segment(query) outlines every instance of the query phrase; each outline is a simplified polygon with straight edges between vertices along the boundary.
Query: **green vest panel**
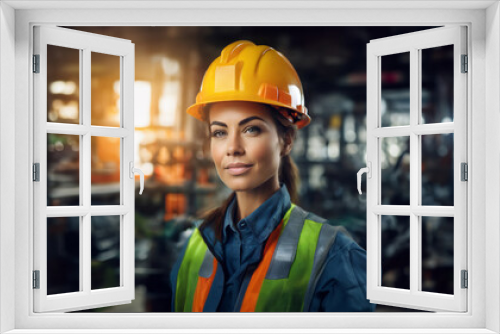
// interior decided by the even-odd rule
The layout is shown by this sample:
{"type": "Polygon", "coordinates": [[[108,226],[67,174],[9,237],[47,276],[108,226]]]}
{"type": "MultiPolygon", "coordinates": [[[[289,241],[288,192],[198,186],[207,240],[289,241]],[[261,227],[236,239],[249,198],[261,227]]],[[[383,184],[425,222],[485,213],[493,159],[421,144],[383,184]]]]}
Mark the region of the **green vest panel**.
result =
{"type": "MultiPolygon", "coordinates": [[[[255,307],[255,312],[296,312],[307,311],[312,298],[317,281],[321,274],[329,250],[333,244],[337,233],[342,227],[328,225],[324,219],[308,212],[293,203],[283,218],[283,226],[264,280],[262,282],[255,307]]],[[[191,237],[178,273],[175,300],[175,311],[192,311],[193,301],[199,278],[208,277],[212,274],[213,266],[213,256],[201,236],[200,231],[196,228],[191,237]]],[[[238,300],[235,310],[240,310],[242,300],[238,300]]]]}

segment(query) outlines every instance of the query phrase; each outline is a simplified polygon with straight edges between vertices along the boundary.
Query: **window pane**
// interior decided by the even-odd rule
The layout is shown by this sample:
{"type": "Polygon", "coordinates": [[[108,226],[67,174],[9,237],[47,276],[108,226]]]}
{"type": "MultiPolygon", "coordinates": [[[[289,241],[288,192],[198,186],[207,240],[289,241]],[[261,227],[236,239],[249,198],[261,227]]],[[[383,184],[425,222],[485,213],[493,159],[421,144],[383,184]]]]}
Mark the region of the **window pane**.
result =
{"type": "Polygon", "coordinates": [[[422,110],[421,123],[423,124],[428,123],[453,122],[453,110],[454,78],[453,73],[454,49],[453,45],[435,47],[421,50],[421,63],[422,93],[422,110]]]}
{"type": "Polygon", "coordinates": [[[421,136],[422,150],[422,205],[433,205],[454,206],[454,166],[453,168],[454,158],[453,152],[454,144],[454,134],[447,134],[425,135],[421,136]]]}
{"type": "Polygon", "coordinates": [[[120,236],[121,232],[120,227],[120,216],[91,216],[91,289],[100,289],[120,286],[120,236]]]}
{"type": "Polygon", "coordinates": [[[91,124],[99,126],[120,126],[120,114],[119,110],[120,100],[120,57],[95,52],[91,52],[91,59],[91,124]]]}
{"type": "Polygon", "coordinates": [[[79,181],[80,177],[79,154],[79,145],[80,137],[76,135],[47,134],[47,206],[76,206],[80,205],[80,192],[79,181]]]}
{"type": "Polygon", "coordinates": [[[53,122],[79,124],[79,78],[80,66],[79,64],[80,50],[50,45],[47,45],[47,122],[53,122]]]}
{"type": "Polygon", "coordinates": [[[448,294],[454,294],[454,219],[451,217],[421,217],[422,221],[422,291],[433,292],[448,294]]]}
{"type": "Polygon", "coordinates": [[[381,56],[381,127],[409,125],[410,123],[410,52],[381,56]]]}
{"type": "Polygon", "coordinates": [[[91,205],[120,205],[120,154],[121,138],[92,136],[91,141],[91,201],[91,205]]]}
{"type": "Polygon", "coordinates": [[[382,276],[382,286],[404,289],[410,289],[410,281],[409,277],[410,273],[410,216],[381,216],[382,254],[381,260],[382,276]]]}
{"type": "Polygon", "coordinates": [[[409,205],[410,177],[409,171],[410,165],[410,151],[409,136],[403,137],[396,137],[380,138],[380,157],[381,179],[381,205],[409,205]]]}
{"type": "Polygon", "coordinates": [[[79,277],[80,259],[79,255],[80,243],[80,217],[59,217],[55,218],[47,218],[47,295],[79,291],[79,277]]]}

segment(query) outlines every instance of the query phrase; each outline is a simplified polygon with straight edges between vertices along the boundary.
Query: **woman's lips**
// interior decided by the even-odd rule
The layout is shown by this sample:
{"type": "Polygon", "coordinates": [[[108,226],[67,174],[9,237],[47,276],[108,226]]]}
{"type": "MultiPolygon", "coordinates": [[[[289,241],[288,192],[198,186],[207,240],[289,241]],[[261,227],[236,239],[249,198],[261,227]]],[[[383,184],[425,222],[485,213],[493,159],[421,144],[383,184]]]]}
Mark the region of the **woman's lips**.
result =
{"type": "Polygon", "coordinates": [[[227,168],[229,174],[234,175],[238,175],[242,174],[246,172],[253,167],[251,166],[253,165],[248,165],[250,166],[245,166],[237,167],[227,168]]]}

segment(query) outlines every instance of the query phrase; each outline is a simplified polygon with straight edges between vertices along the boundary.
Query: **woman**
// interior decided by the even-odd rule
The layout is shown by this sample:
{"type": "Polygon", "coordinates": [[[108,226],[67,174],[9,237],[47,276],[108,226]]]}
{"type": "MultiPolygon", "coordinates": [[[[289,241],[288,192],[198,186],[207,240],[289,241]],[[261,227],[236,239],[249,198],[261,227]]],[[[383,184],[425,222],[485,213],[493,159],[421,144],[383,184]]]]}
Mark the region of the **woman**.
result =
{"type": "Polygon", "coordinates": [[[297,205],[298,171],[290,156],[297,129],[304,128],[310,121],[305,105],[301,82],[294,68],[282,54],[265,45],[256,45],[249,41],[237,41],[227,46],[206,71],[196,103],[187,110],[189,114],[206,123],[210,134],[210,149],[218,175],[233,192],[222,206],[210,212],[185,244],[171,273],[172,299],[172,311],[239,311],[243,312],[262,311],[282,312],[317,311],[373,311],[375,306],[366,299],[366,255],[364,250],[349,237],[347,231],[328,225],[324,219],[304,210],[297,205]]]}

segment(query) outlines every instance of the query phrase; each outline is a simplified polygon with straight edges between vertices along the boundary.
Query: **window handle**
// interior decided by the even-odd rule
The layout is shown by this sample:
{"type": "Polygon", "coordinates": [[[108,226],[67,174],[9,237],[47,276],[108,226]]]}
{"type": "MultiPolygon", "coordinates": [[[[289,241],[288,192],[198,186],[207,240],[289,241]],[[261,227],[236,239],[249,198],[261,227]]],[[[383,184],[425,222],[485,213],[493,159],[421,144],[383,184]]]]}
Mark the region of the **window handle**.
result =
{"type": "Polygon", "coordinates": [[[359,194],[362,194],[361,187],[361,177],[363,173],[367,173],[367,178],[371,178],[371,162],[368,162],[367,165],[369,166],[360,169],[357,173],[357,187],[359,194]]]}
{"type": "Polygon", "coordinates": [[[144,174],[142,170],[137,168],[134,168],[134,163],[132,160],[129,164],[129,175],[131,179],[133,179],[135,178],[134,174],[137,173],[141,174],[140,175],[140,189],[139,193],[141,196],[144,188],[144,174]]]}

